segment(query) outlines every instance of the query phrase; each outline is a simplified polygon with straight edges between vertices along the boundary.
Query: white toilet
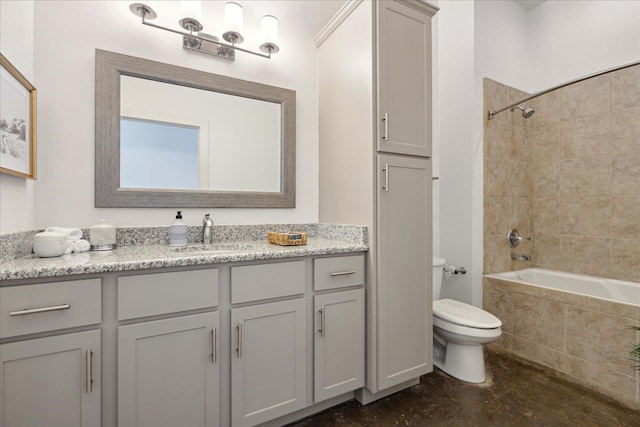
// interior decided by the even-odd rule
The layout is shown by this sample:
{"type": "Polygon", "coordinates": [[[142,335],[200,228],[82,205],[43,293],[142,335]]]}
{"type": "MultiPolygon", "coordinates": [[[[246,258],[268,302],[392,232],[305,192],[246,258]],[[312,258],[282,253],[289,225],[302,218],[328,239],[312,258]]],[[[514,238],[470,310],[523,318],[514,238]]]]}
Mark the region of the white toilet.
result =
{"type": "Polygon", "coordinates": [[[483,345],[494,341],[501,336],[501,321],[493,315],[472,305],[449,299],[439,299],[442,282],[445,259],[433,257],[433,301],[434,365],[450,375],[461,380],[474,383],[482,383],[486,379],[483,349],[483,345]]]}

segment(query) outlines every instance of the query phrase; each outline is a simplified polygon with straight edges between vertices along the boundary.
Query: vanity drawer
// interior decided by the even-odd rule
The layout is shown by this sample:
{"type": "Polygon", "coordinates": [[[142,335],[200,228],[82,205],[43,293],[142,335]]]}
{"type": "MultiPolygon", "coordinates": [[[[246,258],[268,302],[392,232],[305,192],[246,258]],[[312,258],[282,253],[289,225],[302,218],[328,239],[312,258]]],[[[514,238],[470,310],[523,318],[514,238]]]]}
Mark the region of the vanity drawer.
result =
{"type": "Polygon", "coordinates": [[[305,288],[306,270],[304,261],[278,263],[236,267],[231,267],[231,299],[233,304],[301,294],[305,292],[305,288]]]}
{"type": "Polygon", "coordinates": [[[314,259],[314,291],[331,289],[354,286],[364,285],[365,281],[365,255],[359,255],[314,259]]]}
{"type": "Polygon", "coordinates": [[[10,337],[28,334],[101,323],[102,318],[101,279],[82,280],[46,283],[0,288],[0,338],[10,337]]]}
{"type": "Polygon", "coordinates": [[[126,276],[119,277],[117,285],[117,320],[122,320],[218,306],[219,300],[219,288],[218,269],[202,269],[198,270],[126,276]]]}

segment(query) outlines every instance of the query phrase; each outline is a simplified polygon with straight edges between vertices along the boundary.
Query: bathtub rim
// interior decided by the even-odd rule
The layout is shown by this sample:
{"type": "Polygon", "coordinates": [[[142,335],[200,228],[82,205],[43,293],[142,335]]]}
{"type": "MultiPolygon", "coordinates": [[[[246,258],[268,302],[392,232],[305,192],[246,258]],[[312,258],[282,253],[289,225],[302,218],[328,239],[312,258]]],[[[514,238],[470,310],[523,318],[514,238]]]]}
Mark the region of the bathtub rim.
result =
{"type": "Polygon", "coordinates": [[[530,267],[524,269],[495,273],[483,274],[483,278],[487,278],[501,280],[522,286],[531,286],[556,292],[569,294],[584,298],[592,298],[617,304],[623,304],[640,309],[640,302],[636,303],[628,301],[622,301],[615,299],[598,296],[585,293],[581,293],[570,290],[552,287],[545,285],[534,283],[513,277],[515,274],[527,271],[534,271],[549,272],[561,276],[573,278],[585,279],[591,282],[600,282],[604,281],[614,284],[620,284],[633,287],[637,287],[640,293],[640,283],[621,280],[568,272],[538,267],[530,267]]]}

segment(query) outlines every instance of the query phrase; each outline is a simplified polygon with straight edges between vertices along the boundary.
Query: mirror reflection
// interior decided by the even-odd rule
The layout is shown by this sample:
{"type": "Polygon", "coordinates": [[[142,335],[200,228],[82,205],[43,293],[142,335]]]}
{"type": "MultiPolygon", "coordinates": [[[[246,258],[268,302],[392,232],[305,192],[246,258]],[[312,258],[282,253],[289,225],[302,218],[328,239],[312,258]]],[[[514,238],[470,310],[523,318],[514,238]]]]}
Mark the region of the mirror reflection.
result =
{"type": "Polygon", "coordinates": [[[170,189],[277,192],[280,188],[280,104],[128,76],[121,76],[121,96],[120,184],[122,188],[161,188],[170,189]]]}

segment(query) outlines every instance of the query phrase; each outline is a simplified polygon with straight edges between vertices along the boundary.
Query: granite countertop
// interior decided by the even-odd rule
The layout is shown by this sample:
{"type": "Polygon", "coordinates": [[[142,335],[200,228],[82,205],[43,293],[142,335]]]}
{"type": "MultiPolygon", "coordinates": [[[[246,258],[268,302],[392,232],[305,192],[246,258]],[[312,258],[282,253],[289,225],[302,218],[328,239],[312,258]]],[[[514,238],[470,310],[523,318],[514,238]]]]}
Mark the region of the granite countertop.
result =
{"type": "Polygon", "coordinates": [[[309,237],[307,245],[297,246],[278,246],[262,240],[255,240],[224,242],[211,245],[191,244],[184,248],[178,249],[165,245],[127,246],[110,251],[77,253],[51,258],[39,258],[33,254],[2,263],[0,270],[0,281],[35,278],[54,277],[83,274],[139,270],[155,268],[177,267],[260,260],[368,251],[368,247],[364,242],[330,239],[319,237],[309,237]]]}

